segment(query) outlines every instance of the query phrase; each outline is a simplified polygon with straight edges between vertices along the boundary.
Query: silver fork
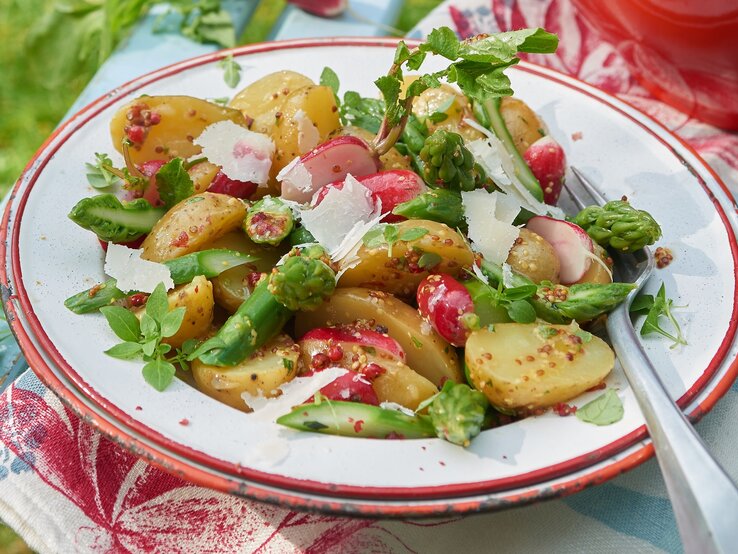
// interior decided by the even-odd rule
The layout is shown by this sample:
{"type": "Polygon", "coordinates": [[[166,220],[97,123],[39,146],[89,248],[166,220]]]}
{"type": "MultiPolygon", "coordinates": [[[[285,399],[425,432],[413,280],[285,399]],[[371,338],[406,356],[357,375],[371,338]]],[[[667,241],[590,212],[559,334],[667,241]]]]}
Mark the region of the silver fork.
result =
{"type": "MultiPolygon", "coordinates": [[[[614,256],[616,268],[622,281],[636,283],[636,288],[607,318],[607,329],[612,344],[644,416],[673,507],[681,539],[686,553],[738,553],[738,489],[723,469],[707,450],[705,445],[685,416],[668,394],[655,368],[647,357],[630,318],[629,312],[632,302],[652,273],[654,266],[654,257],[648,247],[630,254],[618,254],[614,256]]],[[[607,200],[580,171],[573,167],[572,171],[579,181],[578,191],[570,180],[564,188],[579,209],[594,202],[602,206],[607,200]],[[585,192],[593,201],[582,201],[585,192]]]]}

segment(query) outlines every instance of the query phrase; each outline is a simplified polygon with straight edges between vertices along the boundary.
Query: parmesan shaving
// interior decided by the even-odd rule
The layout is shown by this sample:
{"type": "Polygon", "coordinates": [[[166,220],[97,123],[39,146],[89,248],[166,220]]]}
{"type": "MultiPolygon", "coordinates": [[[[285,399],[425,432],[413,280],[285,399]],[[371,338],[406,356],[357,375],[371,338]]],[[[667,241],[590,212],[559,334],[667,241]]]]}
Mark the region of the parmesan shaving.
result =
{"type": "Polygon", "coordinates": [[[298,133],[298,147],[300,154],[304,154],[316,147],[320,140],[320,134],[317,128],[313,122],[301,108],[294,114],[293,118],[297,125],[298,133]]]}
{"type": "Polygon", "coordinates": [[[322,388],[348,372],[348,370],[338,367],[331,367],[309,376],[303,377],[297,377],[290,381],[279,386],[277,390],[271,392],[275,394],[280,391],[281,395],[271,398],[265,398],[260,390],[258,396],[254,396],[247,392],[242,392],[241,397],[253,411],[246,415],[256,421],[273,422],[279,417],[291,411],[293,407],[302,404],[322,388]]]}
{"type": "Polygon", "coordinates": [[[511,249],[519,235],[520,231],[517,227],[496,219],[496,207],[498,196],[488,193],[483,189],[475,190],[461,193],[465,214],[468,225],[468,235],[475,250],[479,252],[489,261],[496,264],[501,264],[505,262],[511,249]]]}
{"type": "Polygon", "coordinates": [[[275,151],[275,146],[271,138],[264,134],[253,132],[228,120],[224,120],[212,124],[205,128],[199,136],[194,139],[194,143],[202,147],[202,154],[212,163],[220,166],[223,173],[231,179],[259,184],[265,184],[268,180],[273,156],[275,151]]]}
{"type": "Polygon", "coordinates": [[[560,219],[565,219],[565,215],[562,210],[555,206],[551,206],[537,200],[519,179],[512,159],[502,143],[492,132],[473,120],[464,118],[465,123],[484,134],[487,138],[473,141],[466,145],[476,160],[499,187],[504,192],[517,198],[523,208],[538,215],[548,215],[560,219]]]}
{"type": "Polygon", "coordinates": [[[364,234],[381,219],[381,202],[375,203],[369,190],[350,174],[345,177],[343,188],[331,187],[319,205],[301,211],[301,223],[326,250],[333,261],[343,261],[350,263],[351,255],[355,256],[364,234]]]}
{"type": "Polygon", "coordinates": [[[304,165],[299,157],[296,157],[277,174],[276,179],[281,182],[281,199],[302,203],[308,202],[311,198],[314,192],[313,187],[312,175],[304,165]]]}
{"type": "Polygon", "coordinates": [[[513,270],[510,264],[506,263],[502,263],[502,280],[504,288],[515,288],[513,270]]]}
{"type": "Polygon", "coordinates": [[[169,269],[166,265],[142,259],[143,249],[133,249],[113,243],[108,243],[108,247],[104,267],[105,274],[117,280],[117,288],[124,292],[129,292],[133,291],[147,293],[151,293],[159,283],[163,283],[167,291],[175,286],[169,269]]]}
{"type": "Polygon", "coordinates": [[[517,199],[511,195],[495,191],[491,193],[491,194],[496,196],[495,213],[495,218],[503,223],[512,224],[520,212],[521,206],[517,199]]]}

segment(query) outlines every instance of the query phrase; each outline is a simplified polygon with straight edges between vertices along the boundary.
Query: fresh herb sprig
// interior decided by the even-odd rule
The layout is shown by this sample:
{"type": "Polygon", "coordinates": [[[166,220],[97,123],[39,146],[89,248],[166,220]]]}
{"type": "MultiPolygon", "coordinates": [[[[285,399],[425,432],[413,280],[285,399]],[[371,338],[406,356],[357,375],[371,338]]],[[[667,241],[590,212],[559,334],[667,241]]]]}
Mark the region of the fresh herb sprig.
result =
{"type": "Polygon", "coordinates": [[[194,194],[194,185],[192,179],[187,171],[186,164],[182,158],[174,158],[160,167],[155,176],[155,180],[159,195],[167,210],[185,198],[188,198],[194,194]]]}
{"type": "Polygon", "coordinates": [[[241,67],[234,59],[232,54],[230,54],[217,62],[217,67],[223,70],[223,77],[226,84],[231,88],[235,88],[239,83],[241,79],[241,67]]]}
{"type": "Polygon", "coordinates": [[[647,315],[640,332],[641,336],[646,336],[652,333],[657,333],[669,339],[673,342],[670,348],[675,348],[680,345],[686,345],[687,343],[680,326],[673,314],[671,309],[681,307],[673,305],[673,300],[666,297],[666,292],[664,283],[663,282],[656,295],[640,295],[633,302],[630,309],[631,313],[647,315]],[[674,330],[672,333],[663,328],[660,321],[663,317],[670,323],[674,330]]]}
{"type": "Polygon", "coordinates": [[[112,161],[106,153],[95,153],[95,163],[84,163],[87,170],[86,177],[90,186],[96,189],[105,189],[122,183],[122,178],[118,175],[110,170],[113,166],[112,161]]]}
{"type": "Polygon", "coordinates": [[[606,392],[576,410],[576,416],[580,421],[600,426],[610,425],[619,421],[623,418],[624,412],[622,401],[614,389],[608,389],[606,392]]]}
{"type": "Polygon", "coordinates": [[[411,110],[413,99],[427,89],[439,87],[442,79],[455,83],[468,98],[483,101],[499,97],[512,95],[510,80],[504,73],[505,69],[519,62],[518,53],[554,53],[558,45],[558,37],[539,28],[505,32],[492,35],[480,35],[461,41],[449,27],[441,27],[432,31],[425,42],[412,49],[403,41],[398,44],[392,65],[388,73],[375,81],[385,100],[385,114],[373,145],[378,154],[384,154],[391,148],[401,135],[411,110]],[[423,74],[409,85],[402,97],[403,67],[416,71],[420,69],[428,54],[442,56],[451,62],[445,69],[432,73],[423,74]]]}
{"type": "Polygon", "coordinates": [[[368,248],[378,248],[387,244],[388,253],[388,257],[392,259],[392,248],[398,241],[411,242],[419,239],[428,233],[428,230],[420,227],[414,227],[400,231],[397,225],[389,224],[380,224],[368,231],[362,239],[363,244],[368,248]]]}
{"type": "Polygon", "coordinates": [[[183,306],[170,311],[165,286],[160,282],[146,301],[145,311],[140,320],[130,311],[120,306],[108,306],[100,309],[114,333],[123,341],[104,352],[109,356],[126,360],[141,357],[146,362],[142,369],[143,378],[158,391],[164,391],[172,380],[176,371],[175,362],[185,369],[187,356],[195,349],[196,341],[187,341],[175,355],[167,359],[167,355],[171,352],[172,348],[169,344],[164,343],[163,339],[174,336],[181,327],[186,310],[183,306]]]}
{"type": "Polygon", "coordinates": [[[496,288],[470,270],[466,270],[468,274],[479,282],[482,286],[481,294],[474,298],[475,303],[482,301],[488,302],[494,307],[501,307],[506,311],[511,320],[517,323],[533,323],[537,317],[536,312],[529,300],[537,293],[537,286],[533,284],[506,288],[500,280],[496,288]]]}

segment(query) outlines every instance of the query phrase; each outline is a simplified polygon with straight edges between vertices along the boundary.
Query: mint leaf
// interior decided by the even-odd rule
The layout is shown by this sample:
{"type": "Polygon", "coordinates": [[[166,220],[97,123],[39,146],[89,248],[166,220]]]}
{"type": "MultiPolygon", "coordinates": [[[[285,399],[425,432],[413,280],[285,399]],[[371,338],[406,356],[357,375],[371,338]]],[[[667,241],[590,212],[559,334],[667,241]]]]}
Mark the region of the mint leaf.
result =
{"type": "MultiPolygon", "coordinates": [[[[649,309],[646,318],[640,332],[641,336],[645,336],[651,333],[657,333],[673,341],[671,348],[674,348],[679,345],[686,345],[687,343],[683,335],[679,324],[672,314],[673,300],[667,299],[664,284],[663,282],[649,309]],[[663,315],[670,323],[675,332],[668,332],[661,326],[660,319],[663,315]]],[[[645,306],[648,301],[644,301],[645,306]]]]}
{"type": "Polygon", "coordinates": [[[122,340],[128,342],[138,342],[140,335],[140,326],[139,321],[135,315],[123,307],[117,306],[107,306],[99,309],[104,316],[113,332],[122,340]]]}
{"type": "Polygon", "coordinates": [[[104,189],[114,185],[122,184],[122,180],[117,175],[105,168],[113,166],[112,160],[105,153],[95,153],[96,162],[93,164],[87,163],[85,164],[87,171],[86,175],[88,182],[93,188],[100,189],[104,189]]]}
{"type": "Polygon", "coordinates": [[[420,227],[414,227],[409,229],[404,230],[399,236],[399,240],[407,242],[411,242],[419,239],[426,235],[429,231],[427,229],[420,227]]]}
{"type": "Polygon", "coordinates": [[[327,86],[332,90],[338,100],[338,93],[340,85],[339,79],[337,75],[331,68],[326,66],[324,67],[320,76],[320,85],[327,86]]]}
{"type": "Polygon", "coordinates": [[[156,351],[159,340],[158,338],[153,338],[142,344],[142,351],[145,358],[152,358],[155,351],[156,351]]]}
{"type": "Polygon", "coordinates": [[[232,54],[229,55],[217,62],[217,66],[225,71],[223,76],[225,83],[231,88],[235,88],[239,83],[241,78],[240,74],[241,70],[241,66],[235,61],[232,54]]]}
{"type": "Polygon", "coordinates": [[[531,304],[525,300],[515,300],[506,305],[505,307],[509,316],[514,322],[521,323],[533,323],[536,319],[536,314],[535,310],[531,304]]]}
{"type": "Polygon", "coordinates": [[[384,231],[387,224],[380,224],[369,230],[363,237],[362,241],[365,246],[370,249],[377,248],[383,245],[386,241],[384,237],[384,231]]]}
{"type": "Polygon", "coordinates": [[[167,313],[161,320],[161,337],[170,337],[176,334],[182,324],[186,311],[186,307],[179,307],[167,313]]]}
{"type": "Polygon", "coordinates": [[[189,355],[194,351],[198,344],[198,339],[187,339],[182,345],[181,350],[180,348],[180,353],[184,355],[189,355]]]}
{"type": "Polygon", "coordinates": [[[630,308],[630,312],[637,314],[642,313],[646,313],[650,310],[654,303],[654,295],[649,295],[643,294],[636,297],[633,301],[630,308]]]}
{"type": "Polygon", "coordinates": [[[530,285],[523,285],[518,287],[510,288],[505,289],[502,293],[504,299],[511,301],[520,300],[524,299],[529,298],[536,294],[537,290],[537,286],[532,284],[530,285]]]}
{"type": "Polygon", "coordinates": [[[236,39],[233,21],[230,14],[227,10],[222,9],[212,12],[199,14],[192,18],[181,27],[182,34],[200,43],[214,43],[226,48],[230,48],[236,45],[236,39]]]}
{"type": "Polygon", "coordinates": [[[430,252],[424,252],[420,257],[417,263],[420,268],[429,270],[437,266],[442,260],[441,256],[436,253],[430,252]]]}
{"type": "Polygon", "coordinates": [[[167,361],[162,359],[156,359],[148,362],[142,369],[142,373],[145,380],[159,392],[163,392],[172,381],[176,371],[174,365],[167,361]]]}
{"type": "Polygon", "coordinates": [[[161,199],[168,210],[171,207],[194,194],[194,185],[192,180],[184,165],[184,161],[180,158],[175,158],[161,166],[155,176],[156,185],[161,199]]]}
{"type": "Polygon", "coordinates": [[[142,345],[139,342],[126,342],[120,343],[105,351],[104,353],[112,357],[120,359],[128,359],[132,358],[141,352],[142,345]]]}
{"type": "Polygon", "coordinates": [[[609,389],[603,394],[576,410],[576,417],[582,421],[601,426],[608,425],[620,421],[624,415],[624,411],[622,402],[614,389],[609,389]]]}
{"type": "MultiPolygon", "coordinates": [[[[159,335],[159,327],[156,321],[148,313],[144,313],[140,321],[141,334],[146,341],[154,339],[159,335]]],[[[151,355],[151,353],[145,351],[146,355],[151,355]]]]}
{"type": "Polygon", "coordinates": [[[166,290],[163,283],[159,283],[149,297],[146,303],[146,313],[157,322],[161,322],[164,317],[169,311],[169,307],[166,290]]]}

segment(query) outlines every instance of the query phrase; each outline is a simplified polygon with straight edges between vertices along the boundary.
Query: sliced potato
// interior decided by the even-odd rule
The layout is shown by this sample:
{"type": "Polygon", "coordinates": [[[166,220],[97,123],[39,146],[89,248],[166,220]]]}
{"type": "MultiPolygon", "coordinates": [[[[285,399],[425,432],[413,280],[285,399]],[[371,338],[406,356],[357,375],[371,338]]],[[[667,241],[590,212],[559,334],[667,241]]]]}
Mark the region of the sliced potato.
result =
{"type": "Polygon", "coordinates": [[[236,311],[241,304],[248,296],[252,287],[249,286],[248,278],[254,271],[263,273],[270,272],[282,255],[287,251],[287,247],[274,247],[266,245],[259,245],[250,240],[246,234],[239,229],[231,232],[208,244],[206,248],[224,248],[238,251],[259,258],[254,261],[231,269],[224,272],[212,279],[214,296],[217,304],[232,313],[236,311]]]}
{"type": "MultiPolygon", "coordinates": [[[[380,157],[380,161],[382,165],[382,170],[391,170],[396,169],[413,170],[410,160],[408,156],[404,156],[393,146],[389,151],[380,157]]],[[[359,127],[351,126],[345,126],[333,133],[332,136],[355,136],[362,139],[370,145],[375,135],[368,131],[359,127]]]]}
{"type": "Polygon", "coordinates": [[[136,114],[150,112],[157,115],[159,123],[148,126],[143,142],[134,144],[129,150],[133,163],[140,164],[152,160],[179,157],[186,159],[201,152],[201,148],[193,143],[193,139],[199,136],[206,127],[215,122],[229,120],[246,128],[247,124],[241,112],[197,98],[186,96],[142,96],[121,107],[112,118],[110,125],[111,139],[115,148],[122,153],[122,141],[127,135],[127,129],[137,121],[136,114]]]}
{"type": "Polygon", "coordinates": [[[416,310],[390,294],[363,288],[341,288],[336,290],[329,300],[312,312],[297,312],[295,323],[295,336],[301,336],[311,329],[339,324],[349,324],[359,320],[370,322],[377,326],[385,327],[389,336],[395,339],[405,351],[407,365],[438,387],[446,378],[462,383],[463,375],[455,349],[445,341],[424,321],[416,310]]]}
{"type": "Polygon", "coordinates": [[[189,253],[201,250],[212,241],[240,227],[246,215],[246,206],[241,200],[227,195],[205,192],[183,200],[171,208],[154,226],[142,244],[143,251],[142,258],[153,261],[160,262],[182,256],[189,253]]]}
{"type": "Polygon", "coordinates": [[[220,167],[207,161],[204,161],[193,166],[188,172],[193,182],[194,194],[198,194],[206,191],[219,171],[220,167]]]}
{"type": "Polygon", "coordinates": [[[527,277],[536,284],[544,280],[559,284],[560,261],[553,247],[541,236],[527,229],[521,228],[519,236],[508,255],[507,262],[513,269],[527,277]]]}
{"type": "Polygon", "coordinates": [[[301,110],[318,131],[318,143],[324,142],[332,132],[336,131],[340,126],[339,114],[332,89],[326,86],[313,85],[304,87],[294,91],[287,96],[279,111],[279,118],[270,132],[276,148],[270,174],[274,178],[278,172],[296,157],[304,153],[300,147],[300,125],[295,116],[301,110]]]}
{"type": "MultiPolygon", "coordinates": [[[[185,314],[180,328],[175,335],[162,340],[174,348],[178,348],[187,340],[201,337],[207,333],[210,328],[213,318],[214,301],[211,283],[203,276],[197,276],[188,284],[179,286],[171,290],[167,296],[170,311],[180,307],[185,307],[185,314]]],[[[134,314],[140,319],[145,312],[145,307],[134,309],[134,314]]]]}
{"type": "Polygon", "coordinates": [[[385,361],[380,364],[386,371],[372,382],[372,386],[380,402],[393,402],[414,410],[418,407],[420,403],[435,394],[439,390],[432,382],[401,362],[395,361],[385,361]]]}
{"type": "Polygon", "coordinates": [[[531,409],[545,407],[570,400],[601,382],[613,368],[615,357],[609,346],[601,338],[581,332],[576,324],[564,325],[503,323],[494,325],[494,331],[484,329],[472,332],[466,344],[465,357],[469,377],[476,388],[484,393],[492,404],[503,409],[531,409]]]}
{"type": "Polygon", "coordinates": [[[517,98],[509,97],[504,97],[501,102],[500,108],[500,112],[507,128],[519,153],[523,155],[530,145],[545,135],[545,126],[534,111],[523,101],[517,98]]]}
{"type": "Polygon", "coordinates": [[[419,283],[426,277],[431,269],[435,273],[444,273],[457,276],[473,264],[473,253],[459,233],[444,224],[427,220],[408,220],[396,224],[399,240],[392,245],[391,256],[387,243],[372,248],[362,245],[359,249],[357,255],[360,259],[358,265],[346,271],[339,280],[338,287],[354,287],[359,286],[386,291],[404,297],[414,296],[419,283]],[[402,236],[416,236],[411,240],[402,240],[402,236]],[[429,265],[422,268],[425,259],[429,265]]]}
{"type": "Polygon", "coordinates": [[[613,261],[605,249],[598,244],[594,242],[595,255],[597,256],[603,261],[604,265],[593,261],[589,268],[579,280],[574,284],[589,283],[597,283],[606,284],[612,282],[612,269],[613,261]]]}
{"type": "Polygon", "coordinates": [[[288,335],[282,333],[264,345],[248,358],[232,368],[206,365],[198,359],[192,362],[191,369],[196,385],[201,391],[215,399],[243,411],[251,411],[241,396],[244,392],[254,396],[274,397],[279,386],[295,377],[298,371],[299,348],[288,335]]]}
{"type": "Polygon", "coordinates": [[[242,90],[230,101],[229,106],[242,112],[247,121],[251,122],[250,129],[256,132],[271,134],[276,121],[275,115],[281,108],[285,100],[290,93],[300,88],[315,84],[311,79],[297,72],[282,70],[270,74],[255,81],[242,90]]]}

